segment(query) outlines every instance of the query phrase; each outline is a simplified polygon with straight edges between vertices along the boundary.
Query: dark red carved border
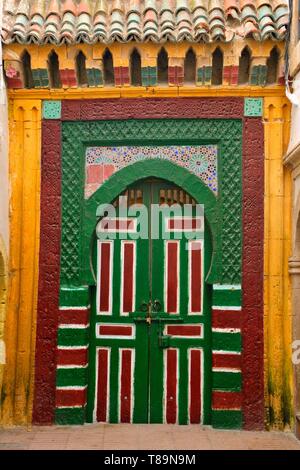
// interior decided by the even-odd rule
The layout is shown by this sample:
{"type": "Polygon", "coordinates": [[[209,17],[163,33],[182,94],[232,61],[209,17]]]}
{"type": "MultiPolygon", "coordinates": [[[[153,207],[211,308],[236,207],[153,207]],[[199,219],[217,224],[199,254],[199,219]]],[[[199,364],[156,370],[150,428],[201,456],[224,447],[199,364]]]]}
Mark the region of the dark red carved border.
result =
{"type": "Polygon", "coordinates": [[[240,98],[175,98],[170,99],[156,98],[150,99],[114,99],[92,100],[64,100],[62,103],[62,120],[103,120],[126,119],[155,119],[170,118],[174,119],[195,118],[239,118],[243,117],[244,107],[244,100],[240,98]]]}
{"type": "Polygon", "coordinates": [[[41,211],[40,234],[39,275],[37,318],[36,351],[35,366],[35,381],[33,415],[33,424],[51,424],[54,420],[55,397],[56,387],[56,355],[60,277],[60,246],[61,224],[61,125],[60,121],[49,120],[42,123],[42,150],[41,173],[41,211]]]}
{"type": "MultiPolygon", "coordinates": [[[[263,201],[264,187],[264,136],[262,120],[254,118],[243,118],[244,100],[240,98],[183,98],[163,99],[149,99],[66,100],[62,101],[62,120],[70,121],[76,120],[191,118],[238,118],[244,120],[243,169],[243,317],[242,323],[243,341],[242,369],[243,375],[243,403],[244,429],[262,429],[264,425],[263,347],[263,260],[264,236],[263,201]]],[[[61,174],[60,121],[44,121],[42,129],[42,156],[41,221],[38,313],[33,422],[41,424],[51,424],[54,419],[57,322],[59,299],[61,174]]]]}
{"type": "Polygon", "coordinates": [[[261,118],[245,118],[243,134],[243,256],[242,279],[243,292],[242,323],[242,340],[243,344],[242,363],[244,428],[251,430],[264,428],[264,385],[263,366],[264,362],[263,313],[263,278],[264,238],[264,130],[261,118]]]}

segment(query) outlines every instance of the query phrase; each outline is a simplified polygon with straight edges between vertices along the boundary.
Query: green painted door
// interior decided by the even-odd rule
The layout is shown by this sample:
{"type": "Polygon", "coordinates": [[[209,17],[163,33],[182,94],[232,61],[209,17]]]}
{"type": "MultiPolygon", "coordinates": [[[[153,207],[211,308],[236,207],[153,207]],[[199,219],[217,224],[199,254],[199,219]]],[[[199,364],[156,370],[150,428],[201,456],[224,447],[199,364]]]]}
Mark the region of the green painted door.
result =
{"type": "Polygon", "coordinates": [[[97,225],[97,237],[93,252],[93,267],[97,280],[97,285],[92,294],[91,335],[89,353],[89,379],[87,417],[88,421],[151,423],[210,423],[211,377],[211,349],[210,290],[205,281],[210,265],[211,251],[209,231],[205,226],[205,217],[197,212],[196,202],[180,188],[163,180],[144,180],[130,187],[114,205],[115,214],[108,212],[97,225]],[[188,212],[183,212],[188,206],[188,212]]]}

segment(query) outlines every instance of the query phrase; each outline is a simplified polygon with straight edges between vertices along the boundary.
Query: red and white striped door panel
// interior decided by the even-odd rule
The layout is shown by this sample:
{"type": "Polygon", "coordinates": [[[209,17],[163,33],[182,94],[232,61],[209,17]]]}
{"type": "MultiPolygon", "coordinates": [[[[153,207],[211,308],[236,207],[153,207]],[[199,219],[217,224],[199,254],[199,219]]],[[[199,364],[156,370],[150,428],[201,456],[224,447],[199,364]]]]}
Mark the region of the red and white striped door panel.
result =
{"type": "Polygon", "coordinates": [[[168,313],[173,314],[182,313],[186,306],[180,304],[180,294],[182,286],[180,285],[181,277],[181,270],[180,261],[182,257],[181,249],[188,257],[188,315],[201,315],[203,311],[203,241],[199,240],[188,241],[188,244],[175,240],[170,240],[165,242],[165,290],[165,308],[168,313]]]}
{"type": "Polygon", "coordinates": [[[111,400],[115,399],[115,390],[118,390],[117,398],[118,402],[117,406],[118,412],[118,422],[125,423],[131,423],[133,416],[134,395],[133,390],[133,378],[135,363],[135,353],[134,349],[128,348],[118,348],[119,353],[117,360],[112,358],[111,347],[98,347],[96,357],[96,396],[94,408],[94,421],[103,422],[110,422],[110,416],[111,400]]]}
{"type": "Polygon", "coordinates": [[[101,315],[111,315],[114,307],[114,294],[120,295],[120,315],[128,316],[128,313],[135,310],[136,279],[136,242],[132,241],[122,240],[120,247],[120,267],[119,271],[121,277],[119,286],[114,285],[114,271],[119,268],[113,264],[115,247],[113,241],[100,241],[99,239],[97,254],[98,267],[97,274],[97,313],[101,315]],[[120,292],[114,292],[114,289],[120,289],[120,292]]]}
{"type": "Polygon", "coordinates": [[[202,349],[196,348],[190,348],[183,350],[180,348],[167,348],[164,352],[164,421],[168,424],[176,424],[179,420],[179,407],[182,411],[183,401],[180,397],[187,396],[186,408],[187,421],[192,424],[198,424],[202,422],[203,394],[203,354],[202,349]],[[184,361],[180,360],[180,354],[184,354],[184,361]]]}
{"type": "Polygon", "coordinates": [[[203,242],[199,240],[194,240],[189,242],[189,247],[188,252],[189,260],[188,267],[189,285],[188,287],[189,291],[189,314],[197,315],[202,314],[203,296],[203,242]]]}
{"type": "Polygon", "coordinates": [[[165,299],[166,311],[171,314],[176,314],[179,310],[179,303],[180,301],[179,296],[180,290],[179,286],[180,266],[180,241],[167,241],[165,245],[165,299]]]}

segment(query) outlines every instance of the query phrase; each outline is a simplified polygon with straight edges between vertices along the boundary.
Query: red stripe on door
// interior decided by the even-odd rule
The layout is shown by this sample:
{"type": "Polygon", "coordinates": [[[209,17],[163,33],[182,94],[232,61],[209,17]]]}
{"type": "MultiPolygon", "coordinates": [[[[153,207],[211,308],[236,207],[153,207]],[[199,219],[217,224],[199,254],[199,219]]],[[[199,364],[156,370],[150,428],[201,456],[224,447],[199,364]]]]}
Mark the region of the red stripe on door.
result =
{"type": "Polygon", "coordinates": [[[131,387],[132,367],[132,363],[131,359],[132,355],[132,351],[129,349],[127,350],[121,350],[121,382],[120,387],[121,385],[120,410],[120,419],[121,423],[131,423],[131,387]]]}
{"type": "Polygon", "coordinates": [[[177,242],[168,242],[167,245],[167,268],[166,266],[167,272],[167,312],[172,313],[177,313],[178,289],[178,252],[179,246],[177,242]]]}
{"type": "Polygon", "coordinates": [[[190,242],[190,277],[191,277],[190,281],[190,285],[191,313],[200,313],[202,309],[201,306],[202,284],[202,272],[201,267],[202,259],[201,242],[190,242]]]}
{"type": "Polygon", "coordinates": [[[241,310],[214,310],[213,308],[212,313],[212,327],[217,328],[241,328],[241,310]]]}
{"type": "Polygon", "coordinates": [[[56,392],[56,406],[59,407],[63,407],[84,406],[86,403],[86,389],[79,390],[65,389],[67,390],[57,389],[56,392]]]}
{"type": "Polygon", "coordinates": [[[241,368],[241,355],[239,354],[231,354],[213,353],[212,362],[213,367],[236,368],[241,368]]]}
{"type": "Polygon", "coordinates": [[[113,325],[99,325],[99,335],[114,336],[132,336],[132,328],[131,326],[113,325]]]}
{"type": "Polygon", "coordinates": [[[123,300],[123,306],[122,311],[127,313],[133,311],[133,298],[134,294],[133,290],[134,286],[134,251],[135,247],[134,243],[125,242],[123,245],[123,297],[122,302],[123,300]]]}
{"type": "Polygon", "coordinates": [[[58,319],[59,324],[77,324],[84,325],[88,324],[89,320],[89,310],[87,309],[61,309],[63,310],[59,310],[58,319]]]}
{"type": "Polygon", "coordinates": [[[229,410],[230,409],[240,409],[241,407],[242,401],[242,397],[240,392],[231,392],[217,391],[213,391],[212,394],[212,408],[216,410],[221,409],[219,410],[225,409],[229,410]]]}
{"type": "Polygon", "coordinates": [[[167,334],[177,336],[193,336],[202,337],[202,329],[201,325],[168,325],[167,328],[167,334]]]}
{"type": "Polygon", "coordinates": [[[167,368],[166,395],[166,422],[169,424],[175,424],[177,417],[177,379],[178,381],[177,372],[177,349],[168,349],[166,353],[167,355],[167,365],[166,363],[167,368]]]}
{"type": "Polygon", "coordinates": [[[177,218],[175,219],[169,219],[168,224],[168,229],[171,231],[175,230],[178,231],[198,231],[202,229],[202,220],[199,218],[177,218]]]}
{"type": "Polygon", "coordinates": [[[107,419],[108,383],[108,349],[98,349],[98,370],[97,393],[97,410],[96,417],[97,415],[97,421],[107,422],[107,419]]]}
{"type": "Polygon", "coordinates": [[[201,350],[197,349],[191,349],[190,352],[190,410],[189,408],[190,415],[190,424],[197,424],[201,422],[201,350]]]}
{"type": "Polygon", "coordinates": [[[111,218],[113,219],[102,219],[101,223],[100,224],[100,231],[104,231],[110,233],[120,232],[135,231],[136,227],[136,224],[135,219],[115,219],[111,218]]]}
{"type": "Polygon", "coordinates": [[[87,361],[87,349],[85,348],[83,349],[72,349],[68,350],[64,349],[58,349],[57,354],[57,361],[58,365],[82,365],[82,366],[86,365],[87,361]]]}
{"type": "Polygon", "coordinates": [[[110,281],[111,259],[111,253],[112,247],[111,243],[101,242],[100,245],[100,275],[99,273],[100,281],[98,286],[99,292],[99,312],[109,312],[110,308],[110,281]]]}

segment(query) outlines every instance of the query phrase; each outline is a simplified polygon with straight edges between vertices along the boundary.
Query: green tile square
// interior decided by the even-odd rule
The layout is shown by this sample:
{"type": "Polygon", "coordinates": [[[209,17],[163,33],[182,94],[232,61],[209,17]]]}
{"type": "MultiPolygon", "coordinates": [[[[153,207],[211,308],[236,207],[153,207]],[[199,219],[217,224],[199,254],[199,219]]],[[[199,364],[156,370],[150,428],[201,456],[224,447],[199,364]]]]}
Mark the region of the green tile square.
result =
{"type": "Polygon", "coordinates": [[[61,101],[59,100],[47,100],[43,101],[43,118],[46,119],[60,119],[61,117],[61,101]]]}
{"type": "Polygon", "coordinates": [[[263,99],[261,98],[245,98],[244,107],[244,113],[245,117],[261,117],[263,113],[263,99]]]}

